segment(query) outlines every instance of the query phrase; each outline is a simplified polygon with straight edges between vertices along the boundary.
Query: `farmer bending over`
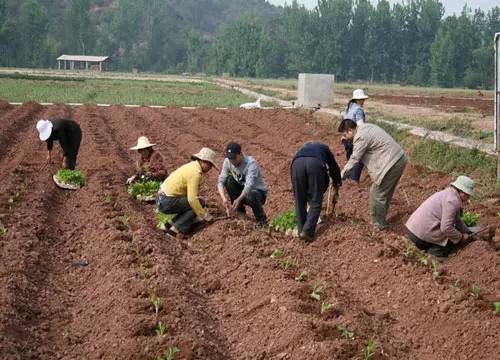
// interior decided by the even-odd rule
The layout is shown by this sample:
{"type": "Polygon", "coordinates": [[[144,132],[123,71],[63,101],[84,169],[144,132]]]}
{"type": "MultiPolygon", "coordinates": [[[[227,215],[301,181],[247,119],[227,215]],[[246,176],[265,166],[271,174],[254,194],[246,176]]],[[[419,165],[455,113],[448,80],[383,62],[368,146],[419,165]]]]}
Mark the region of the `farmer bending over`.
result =
{"type": "Polygon", "coordinates": [[[466,176],[459,176],[449,187],[429,197],[411,216],[406,224],[409,238],[417,248],[428,251],[433,257],[446,257],[473,239],[470,231],[461,218],[463,205],[467,203],[469,197],[473,195],[474,187],[474,181],[466,176]]]}
{"type": "Polygon", "coordinates": [[[46,142],[48,151],[47,158],[47,164],[52,164],[52,159],[53,141],[58,140],[63,150],[63,155],[62,168],[74,170],[76,166],[77,157],[82,137],[82,132],[80,126],[75,121],[66,119],[55,119],[51,120],[39,120],[36,126],[40,140],[46,142]]]}
{"type": "Polygon", "coordinates": [[[130,149],[138,152],[139,156],[136,162],[136,174],[128,179],[126,184],[130,184],[135,181],[145,181],[149,180],[160,181],[164,181],[167,174],[164,163],[165,163],[163,155],[158,151],[153,148],[156,144],[152,144],[146,136],[140,136],[136,145],[130,149]]]}
{"type": "Polygon", "coordinates": [[[218,181],[218,190],[222,200],[228,216],[235,215],[246,216],[245,206],[250,206],[259,225],[263,226],[267,225],[267,218],[263,208],[266,201],[268,190],[261,173],[260,167],[254,157],[242,154],[241,147],[238,143],[232,142],[226,146],[226,155],[218,181]],[[226,190],[229,196],[229,200],[226,196],[226,190]]]}
{"type": "Polygon", "coordinates": [[[215,152],[208,148],[203,148],[200,152],[192,156],[192,161],[182,166],[169,175],[160,188],[156,203],[159,211],[168,214],[176,214],[172,222],[172,226],[166,231],[168,236],[174,238],[181,234],[188,234],[195,222],[203,220],[206,221],[212,221],[212,216],[204,209],[205,203],[198,198],[199,188],[203,174],[207,173],[213,167],[217,167],[215,160],[216,156],[215,152]]]}
{"type": "Polygon", "coordinates": [[[399,144],[388,134],[384,130],[377,126],[372,124],[366,124],[359,126],[352,120],[346,119],[341,122],[339,128],[339,132],[343,133],[344,138],[353,141],[353,152],[349,160],[342,171],[342,179],[347,178],[351,173],[357,164],[361,162],[367,167],[369,174],[373,182],[370,193],[370,203],[372,222],[373,225],[380,230],[386,229],[388,225],[386,217],[395,189],[402,175],[406,165],[407,160],[403,150],[399,144]]]}
{"type": "Polygon", "coordinates": [[[339,167],[331,151],[327,145],[316,142],[308,142],[297,153],[292,161],[291,170],[291,178],[294,196],[299,236],[304,240],[309,242],[314,240],[316,227],[320,215],[324,193],[328,190],[329,182],[329,175],[332,180],[333,185],[338,197],[338,190],[341,185],[341,176],[339,167]],[[307,207],[308,203],[310,207],[308,211],[307,207]]]}

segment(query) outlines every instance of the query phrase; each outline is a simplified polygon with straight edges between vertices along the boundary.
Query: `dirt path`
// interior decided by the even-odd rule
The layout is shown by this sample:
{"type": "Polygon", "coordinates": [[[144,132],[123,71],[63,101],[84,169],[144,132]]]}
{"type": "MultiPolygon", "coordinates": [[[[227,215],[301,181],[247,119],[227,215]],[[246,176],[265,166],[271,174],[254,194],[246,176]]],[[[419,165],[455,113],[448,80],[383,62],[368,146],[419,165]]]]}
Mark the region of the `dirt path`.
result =
{"type": "MultiPolygon", "coordinates": [[[[318,123],[309,115],[284,111],[194,110],[82,106],[74,109],[56,105],[42,109],[31,103],[15,109],[0,105],[0,148],[2,203],[0,221],[9,230],[0,239],[0,359],[152,359],[174,345],[182,349],[175,359],[361,359],[361,350],[372,337],[377,343],[375,359],[493,359],[499,353],[500,317],[493,315],[491,303],[500,300],[500,255],[484,243],[475,242],[443,265],[443,275],[434,278],[431,269],[419,266],[405,257],[404,221],[422,200],[451,181],[448,176],[408,166],[391,208],[392,227],[385,233],[374,232],[370,227],[367,205],[369,180],[364,180],[360,187],[344,184],[338,209],[342,216],[320,227],[318,240],[309,245],[276,233],[255,229],[252,222],[221,221],[199,232],[188,241],[171,242],[156,227],[152,206],[130,200],[122,183],[133,170],[134,154],[127,150],[141,134],[149,136],[167,158],[169,172],[182,164],[202,146],[210,146],[220,154],[228,141],[237,140],[244,144],[244,151],[258,158],[271,191],[265,208],[271,218],[293,206],[289,182],[290,159],[305,140],[319,140],[330,143],[338,153],[342,149],[334,129],[318,123]],[[37,117],[70,116],[81,124],[84,135],[78,166],[86,172],[88,185],[72,194],[55,188],[48,172],[38,171],[46,153],[32,129],[37,117]],[[322,301],[333,307],[321,315],[320,304],[309,297],[313,281],[323,286],[322,301]],[[280,247],[295,265],[289,270],[268,256],[280,247]],[[163,298],[163,307],[156,316],[149,301],[152,295],[163,298]],[[480,285],[484,300],[474,300],[470,295],[472,284],[480,285]],[[167,325],[166,336],[159,338],[154,334],[158,320],[167,325]],[[354,339],[342,338],[339,324],[354,332],[354,339]],[[294,280],[303,269],[309,274],[305,283],[294,280]]],[[[215,187],[217,173],[212,170],[201,187],[213,213],[222,213],[215,187]]],[[[498,227],[500,196],[471,207],[498,227]]]]}

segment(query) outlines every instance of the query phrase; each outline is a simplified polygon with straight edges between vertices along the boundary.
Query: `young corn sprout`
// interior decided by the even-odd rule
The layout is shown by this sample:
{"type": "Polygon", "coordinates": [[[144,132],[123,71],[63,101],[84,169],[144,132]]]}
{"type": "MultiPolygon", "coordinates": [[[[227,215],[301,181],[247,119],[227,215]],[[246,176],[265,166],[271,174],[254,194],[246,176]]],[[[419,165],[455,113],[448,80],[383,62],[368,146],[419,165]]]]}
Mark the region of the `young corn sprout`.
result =
{"type": "Polygon", "coordinates": [[[362,350],[363,358],[364,360],[368,360],[373,356],[375,355],[376,342],[373,338],[369,340],[367,346],[362,350]]]}
{"type": "Polygon", "coordinates": [[[323,302],[321,304],[321,314],[323,314],[327,311],[331,309],[334,306],[331,303],[323,302]]]}
{"type": "Polygon", "coordinates": [[[337,329],[341,334],[341,336],[347,338],[351,339],[354,338],[355,333],[350,331],[343,325],[337,325],[337,329]]]}
{"type": "Polygon", "coordinates": [[[273,259],[279,259],[283,257],[284,255],[283,251],[279,249],[275,249],[277,250],[274,250],[270,257],[273,259]]]}
{"type": "Polygon", "coordinates": [[[315,281],[312,286],[312,291],[310,295],[311,298],[317,301],[321,301],[321,295],[322,289],[315,281]]]}
{"type": "Polygon", "coordinates": [[[163,303],[161,298],[154,295],[150,298],[150,302],[153,307],[155,311],[155,314],[158,315],[160,310],[161,310],[162,306],[163,303]]]}
{"type": "Polygon", "coordinates": [[[481,299],[481,289],[479,285],[475,284],[472,287],[472,295],[477,299],[481,299]]]}
{"type": "Polygon", "coordinates": [[[307,271],[303,270],[295,279],[297,281],[302,282],[306,280],[307,279],[307,275],[308,275],[307,271]]]}
{"type": "Polygon", "coordinates": [[[162,337],[165,336],[167,330],[167,326],[163,323],[164,322],[158,321],[157,326],[155,330],[156,334],[158,337],[162,337]]]}

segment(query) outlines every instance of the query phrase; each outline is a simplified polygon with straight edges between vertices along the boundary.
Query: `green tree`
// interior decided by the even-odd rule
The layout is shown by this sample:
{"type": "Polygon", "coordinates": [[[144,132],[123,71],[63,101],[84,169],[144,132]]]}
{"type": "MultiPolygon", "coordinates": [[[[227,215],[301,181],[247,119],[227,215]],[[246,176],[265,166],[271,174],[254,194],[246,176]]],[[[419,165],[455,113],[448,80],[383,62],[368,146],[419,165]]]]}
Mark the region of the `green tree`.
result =
{"type": "Polygon", "coordinates": [[[387,0],[382,0],[378,2],[376,9],[373,14],[368,35],[367,45],[368,61],[367,66],[370,71],[369,76],[370,80],[375,80],[387,82],[392,80],[393,75],[396,62],[396,57],[398,54],[395,50],[395,39],[393,38],[394,30],[394,22],[389,3],[387,0]]]}
{"type": "Polygon", "coordinates": [[[373,20],[372,18],[374,11],[372,4],[369,0],[356,0],[350,31],[350,44],[344,51],[345,56],[348,57],[350,61],[349,78],[354,80],[359,79],[366,79],[370,77],[369,57],[368,38],[370,31],[370,25],[373,20]]]}
{"type": "Polygon", "coordinates": [[[90,0],[72,0],[66,10],[64,16],[64,50],[71,53],[86,55],[93,52],[95,45],[95,31],[90,19],[89,8],[90,10],[90,0]]]}
{"type": "Polygon", "coordinates": [[[187,51],[187,72],[191,73],[195,73],[199,71],[202,59],[201,59],[203,52],[203,45],[202,41],[201,36],[195,29],[191,29],[188,36],[187,51]]]}

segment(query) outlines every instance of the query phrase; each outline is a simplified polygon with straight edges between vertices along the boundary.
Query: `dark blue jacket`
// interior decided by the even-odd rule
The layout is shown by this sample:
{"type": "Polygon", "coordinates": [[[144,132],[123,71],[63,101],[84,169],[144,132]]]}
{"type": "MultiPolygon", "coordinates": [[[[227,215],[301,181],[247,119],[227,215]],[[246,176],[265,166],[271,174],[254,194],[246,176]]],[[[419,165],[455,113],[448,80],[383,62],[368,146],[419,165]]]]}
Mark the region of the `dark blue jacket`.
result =
{"type": "Polygon", "coordinates": [[[324,144],[317,142],[309,142],[304,145],[297,153],[294,158],[294,160],[301,157],[313,157],[319,159],[323,164],[323,165],[328,172],[333,182],[336,187],[341,186],[342,181],[340,169],[335,159],[333,154],[328,146],[324,144]]]}

